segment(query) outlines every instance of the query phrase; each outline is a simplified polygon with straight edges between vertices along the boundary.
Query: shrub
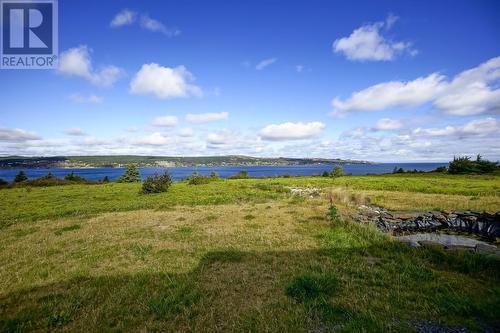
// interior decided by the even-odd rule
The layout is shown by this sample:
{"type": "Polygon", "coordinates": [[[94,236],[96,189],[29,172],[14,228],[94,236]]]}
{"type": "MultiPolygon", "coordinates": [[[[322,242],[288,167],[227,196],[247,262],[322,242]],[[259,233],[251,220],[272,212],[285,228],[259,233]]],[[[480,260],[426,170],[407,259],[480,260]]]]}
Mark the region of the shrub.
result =
{"type": "Polygon", "coordinates": [[[245,170],[242,170],[237,173],[237,174],[227,177],[230,179],[245,179],[249,178],[248,173],[249,172],[245,170]]]}
{"type": "Polygon", "coordinates": [[[145,181],[143,182],[141,192],[145,194],[166,192],[172,183],[171,175],[167,171],[165,173],[161,175],[157,174],[147,177],[145,181]]]}
{"type": "Polygon", "coordinates": [[[80,176],[76,175],[72,172],[71,173],[66,175],[64,178],[66,180],[76,182],[86,182],[86,179],[80,176]]]}
{"type": "Polygon", "coordinates": [[[340,218],[339,217],[338,210],[336,206],[333,201],[334,200],[330,200],[330,204],[328,210],[328,219],[332,222],[338,222],[340,218]]]}
{"type": "Polygon", "coordinates": [[[0,186],[4,186],[8,184],[8,182],[1,178],[0,179],[0,186]]]}
{"type": "Polygon", "coordinates": [[[490,173],[495,171],[499,169],[498,162],[491,162],[487,160],[482,159],[481,155],[477,155],[476,161],[471,160],[471,158],[467,156],[461,157],[454,157],[452,162],[449,163],[448,172],[451,174],[459,174],[482,173],[490,173]]]}
{"type": "Polygon", "coordinates": [[[104,183],[109,183],[110,181],[108,176],[105,176],[102,180],[101,182],[104,183]]]}
{"type": "Polygon", "coordinates": [[[447,168],[444,166],[439,166],[441,167],[437,167],[433,172],[435,172],[442,173],[447,172],[447,168]]]}
{"type": "Polygon", "coordinates": [[[117,179],[117,182],[121,183],[124,182],[140,182],[141,178],[140,173],[138,167],[134,164],[132,164],[127,166],[127,168],[125,172],[122,176],[117,179]]]}
{"type": "Polygon", "coordinates": [[[211,171],[210,176],[212,178],[219,178],[217,173],[215,171],[211,171]]]}
{"type": "Polygon", "coordinates": [[[335,177],[339,177],[344,175],[343,169],[342,166],[338,165],[336,165],[332,171],[332,176],[335,177]]]}
{"type": "Polygon", "coordinates": [[[325,171],[322,173],[322,177],[328,177],[331,175],[327,172],[329,171],[325,171]]]}
{"type": "Polygon", "coordinates": [[[393,172],[391,173],[396,174],[403,173],[405,172],[403,168],[394,167],[393,172]]]}
{"type": "Polygon", "coordinates": [[[22,170],[15,176],[14,181],[14,183],[18,183],[28,180],[28,179],[23,170],[22,170]]]}

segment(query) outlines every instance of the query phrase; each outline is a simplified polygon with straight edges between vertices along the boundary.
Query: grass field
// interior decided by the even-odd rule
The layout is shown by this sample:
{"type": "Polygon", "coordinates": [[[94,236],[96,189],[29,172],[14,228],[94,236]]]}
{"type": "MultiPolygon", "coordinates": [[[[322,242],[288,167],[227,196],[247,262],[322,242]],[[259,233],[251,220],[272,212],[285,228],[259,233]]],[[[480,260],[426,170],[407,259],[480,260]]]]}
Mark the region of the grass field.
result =
{"type": "MultiPolygon", "coordinates": [[[[314,198],[291,196],[288,187],[336,187],[391,209],[466,208],[496,210],[500,207],[500,177],[423,175],[353,176],[337,178],[306,177],[269,179],[223,180],[196,186],[175,182],[167,194],[139,195],[139,184],[84,185],[9,189],[0,190],[0,331],[189,332],[328,332],[333,330],[341,332],[411,332],[408,321],[431,320],[450,327],[468,327],[471,331],[500,324],[500,260],[466,252],[445,252],[439,249],[410,249],[369,227],[346,221],[331,222],[327,219],[328,201],[327,195],[314,198]]],[[[337,202],[340,213],[354,209],[348,203],[337,202]]]]}

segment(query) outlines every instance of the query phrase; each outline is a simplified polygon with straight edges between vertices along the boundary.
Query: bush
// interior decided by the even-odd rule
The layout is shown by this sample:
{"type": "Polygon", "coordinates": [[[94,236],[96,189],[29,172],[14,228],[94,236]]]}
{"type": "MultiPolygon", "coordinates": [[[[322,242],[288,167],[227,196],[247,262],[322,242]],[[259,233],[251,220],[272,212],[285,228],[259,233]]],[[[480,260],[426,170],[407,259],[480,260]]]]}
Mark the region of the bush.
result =
{"type": "Polygon", "coordinates": [[[105,176],[102,180],[101,182],[104,183],[109,183],[110,181],[108,176],[105,176]]]}
{"type": "Polygon", "coordinates": [[[132,164],[127,166],[127,168],[125,172],[122,176],[117,179],[117,182],[121,183],[128,182],[140,182],[141,178],[140,173],[138,167],[134,164],[132,164]]]}
{"type": "Polygon", "coordinates": [[[449,163],[448,172],[451,174],[460,174],[483,173],[489,173],[499,170],[498,162],[491,162],[487,160],[482,159],[481,155],[477,155],[476,161],[471,160],[471,158],[467,156],[461,157],[454,157],[453,160],[449,163]]]}
{"type": "Polygon", "coordinates": [[[248,171],[244,170],[241,171],[240,170],[237,174],[227,177],[230,179],[244,179],[251,178],[248,175],[248,171]]]}
{"type": "Polygon", "coordinates": [[[331,175],[327,172],[329,171],[325,171],[322,173],[322,177],[328,177],[331,175]]]}
{"type": "Polygon", "coordinates": [[[339,177],[344,175],[344,174],[342,166],[338,165],[336,165],[332,171],[332,177],[339,177]]]}
{"type": "Polygon", "coordinates": [[[1,178],[0,179],[0,186],[3,186],[8,185],[8,182],[1,178]]]}
{"type": "Polygon", "coordinates": [[[444,166],[439,166],[441,167],[437,167],[433,172],[443,173],[448,171],[446,167],[444,166]]]}
{"type": "Polygon", "coordinates": [[[23,170],[22,170],[15,176],[14,181],[14,183],[18,183],[28,180],[28,179],[23,170]]]}
{"type": "Polygon", "coordinates": [[[396,174],[404,173],[405,172],[403,168],[399,167],[401,168],[394,167],[393,172],[391,173],[396,174]]]}
{"type": "Polygon", "coordinates": [[[76,175],[72,172],[71,173],[66,175],[64,178],[66,180],[76,182],[86,182],[86,179],[80,176],[76,175]]]}
{"type": "Polygon", "coordinates": [[[210,176],[212,178],[219,178],[217,173],[215,171],[211,171],[210,176]]]}
{"type": "Polygon", "coordinates": [[[147,177],[145,181],[143,182],[141,192],[145,194],[166,192],[171,185],[172,181],[170,174],[166,172],[161,175],[157,174],[147,177]]]}

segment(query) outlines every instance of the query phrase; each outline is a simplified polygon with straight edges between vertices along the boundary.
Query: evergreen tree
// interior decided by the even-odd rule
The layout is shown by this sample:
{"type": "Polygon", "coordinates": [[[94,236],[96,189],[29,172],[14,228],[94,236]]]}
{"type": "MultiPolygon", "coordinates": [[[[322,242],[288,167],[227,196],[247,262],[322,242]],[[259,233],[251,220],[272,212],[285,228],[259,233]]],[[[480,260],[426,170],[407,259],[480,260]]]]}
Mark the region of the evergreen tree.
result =
{"type": "Polygon", "coordinates": [[[138,168],[135,164],[132,164],[128,165],[126,170],[124,174],[116,180],[118,181],[116,182],[140,182],[141,178],[140,173],[138,168]]]}
{"type": "Polygon", "coordinates": [[[344,175],[343,169],[342,166],[338,165],[336,165],[334,169],[332,171],[332,176],[335,177],[339,177],[344,175]]]}
{"type": "Polygon", "coordinates": [[[14,181],[16,183],[18,183],[28,180],[28,179],[23,170],[22,170],[15,176],[14,181]]]}

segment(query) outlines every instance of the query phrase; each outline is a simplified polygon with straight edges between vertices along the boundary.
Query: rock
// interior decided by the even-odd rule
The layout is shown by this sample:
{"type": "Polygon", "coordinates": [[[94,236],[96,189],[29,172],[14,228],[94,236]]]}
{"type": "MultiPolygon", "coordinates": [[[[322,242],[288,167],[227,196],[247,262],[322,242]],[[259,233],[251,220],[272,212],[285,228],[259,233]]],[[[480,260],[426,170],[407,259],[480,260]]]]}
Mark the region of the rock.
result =
{"type": "Polygon", "coordinates": [[[496,246],[487,244],[477,244],[475,248],[476,252],[477,252],[485,254],[491,254],[495,255],[500,256],[500,248],[499,250],[496,246]]]}
{"type": "Polygon", "coordinates": [[[444,248],[443,244],[440,243],[436,241],[428,240],[422,240],[418,241],[419,245],[425,248],[433,248],[435,247],[440,248],[444,248]]]}
{"type": "Polygon", "coordinates": [[[395,217],[393,218],[404,220],[412,219],[417,217],[418,216],[417,214],[407,213],[396,213],[392,215],[395,217]]]}
{"type": "Polygon", "coordinates": [[[445,248],[446,250],[455,251],[466,251],[473,252],[475,251],[475,247],[460,245],[446,245],[445,248]]]}

